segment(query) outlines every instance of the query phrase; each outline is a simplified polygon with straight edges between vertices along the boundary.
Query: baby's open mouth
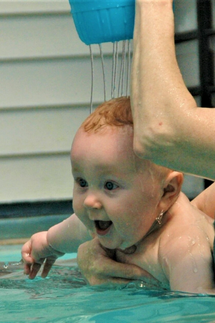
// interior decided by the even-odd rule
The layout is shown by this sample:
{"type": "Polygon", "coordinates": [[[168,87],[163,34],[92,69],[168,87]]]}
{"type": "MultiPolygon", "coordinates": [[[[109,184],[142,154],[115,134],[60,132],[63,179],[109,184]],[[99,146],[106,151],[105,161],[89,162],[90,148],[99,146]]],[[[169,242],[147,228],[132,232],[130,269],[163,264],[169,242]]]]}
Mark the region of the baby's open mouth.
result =
{"type": "Polygon", "coordinates": [[[112,225],[112,221],[105,221],[95,220],[97,221],[93,221],[95,222],[95,226],[97,230],[97,231],[100,235],[102,231],[103,234],[107,233],[107,231],[110,227],[112,225]]]}

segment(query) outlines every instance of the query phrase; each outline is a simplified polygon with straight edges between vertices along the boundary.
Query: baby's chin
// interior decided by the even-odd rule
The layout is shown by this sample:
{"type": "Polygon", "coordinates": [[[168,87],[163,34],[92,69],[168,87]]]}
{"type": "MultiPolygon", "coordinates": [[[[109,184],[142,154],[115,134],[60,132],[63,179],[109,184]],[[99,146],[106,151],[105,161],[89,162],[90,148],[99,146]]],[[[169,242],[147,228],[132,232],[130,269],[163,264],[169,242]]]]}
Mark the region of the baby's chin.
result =
{"type": "Polygon", "coordinates": [[[137,246],[135,245],[133,245],[124,249],[120,248],[118,248],[119,251],[125,254],[131,254],[135,253],[135,252],[137,248],[137,246]]]}
{"type": "Polygon", "coordinates": [[[128,246],[123,243],[119,245],[120,244],[114,244],[113,240],[112,243],[107,243],[101,239],[101,240],[99,239],[101,244],[104,249],[112,251],[116,250],[117,251],[121,252],[125,254],[132,254],[136,251],[137,247],[136,245],[128,246]]]}
{"type": "Polygon", "coordinates": [[[114,241],[106,241],[106,239],[101,239],[99,236],[98,238],[100,243],[103,248],[111,251],[119,250],[121,247],[121,245],[117,243],[114,243],[114,241]]]}

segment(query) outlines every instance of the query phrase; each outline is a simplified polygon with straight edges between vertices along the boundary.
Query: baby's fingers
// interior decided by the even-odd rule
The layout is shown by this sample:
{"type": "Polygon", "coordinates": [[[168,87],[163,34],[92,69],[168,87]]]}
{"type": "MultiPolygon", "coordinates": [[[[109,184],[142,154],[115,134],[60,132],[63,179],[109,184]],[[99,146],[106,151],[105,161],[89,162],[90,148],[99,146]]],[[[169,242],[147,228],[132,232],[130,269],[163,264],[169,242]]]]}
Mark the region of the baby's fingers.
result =
{"type": "Polygon", "coordinates": [[[31,266],[31,264],[24,264],[24,274],[29,275],[31,266]]]}
{"type": "Polygon", "coordinates": [[[39,271],[42,265],[42,264],[37,263],[33,263],[30,268],[29,274],[29,278],[32,279],[34,279],[39,271]]]}
{"type": "Polygon", "coordinates": [[[33,265],[34,259],[28,254],[30,253],[26,253],[22,251],[22,259],[24,263],[24,273],[27,275],[29,275],[31,269],[32,263],[33,265]]]}
{"type": "Polygon", "coordinates": [[[54,263],[56,259],[57,258],[53,258],[51,259],[47,258],[44,264],[44,265],[41,276],[43,278],[47,277],[48,274],[54,263]]]}

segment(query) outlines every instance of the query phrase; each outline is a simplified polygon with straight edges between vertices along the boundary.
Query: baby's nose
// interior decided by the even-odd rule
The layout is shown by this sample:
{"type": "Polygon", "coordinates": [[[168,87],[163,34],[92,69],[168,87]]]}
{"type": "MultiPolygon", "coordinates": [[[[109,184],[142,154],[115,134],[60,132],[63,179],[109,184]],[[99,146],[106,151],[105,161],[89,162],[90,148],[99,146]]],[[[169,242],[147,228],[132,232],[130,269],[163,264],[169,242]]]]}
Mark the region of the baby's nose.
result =
{"type": "Polygon", "coordinates": [[[97,209],[101,209],[102,205],[101,201],[98,198],[95,194],[91,194],[87,195],[87,196],[84,201],[84,205],[86,208],[97,209]]]}

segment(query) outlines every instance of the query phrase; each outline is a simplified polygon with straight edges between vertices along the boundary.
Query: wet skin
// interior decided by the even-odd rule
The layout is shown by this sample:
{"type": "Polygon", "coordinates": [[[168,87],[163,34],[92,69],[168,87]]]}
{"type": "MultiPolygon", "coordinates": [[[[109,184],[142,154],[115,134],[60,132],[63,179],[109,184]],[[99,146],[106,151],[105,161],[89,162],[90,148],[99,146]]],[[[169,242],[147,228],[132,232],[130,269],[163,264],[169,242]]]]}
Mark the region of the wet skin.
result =
{"type": "Polygon", "coordinates": [[[72,171],[74,179],[74,203],[73,205],[75,213],[86,226],[91,231],[93,235],[98,237],[102,245],[110,249],[125,249],[139,242],[149,230],[154,222],[160,211],[160,207],[159,203],[163,192],[159,181],[153,172],[148,161],[142,160],[135,156],[132,150],[132,129],[128,126],[121,128],[107,128],[97,133],[86,133],[80,128],[73,143],[71,155],[72,165],[72,171]]]}

